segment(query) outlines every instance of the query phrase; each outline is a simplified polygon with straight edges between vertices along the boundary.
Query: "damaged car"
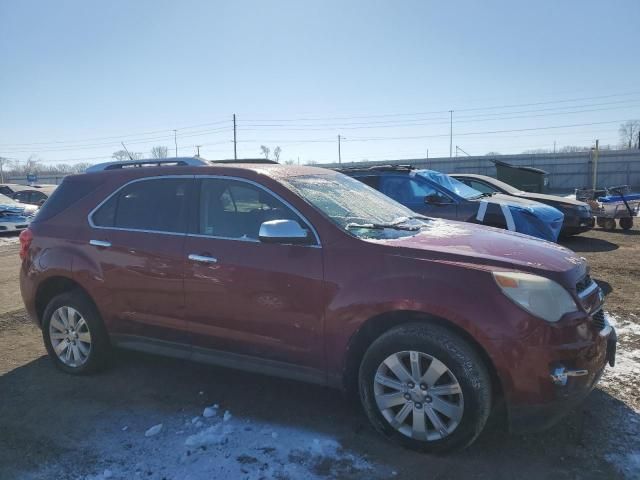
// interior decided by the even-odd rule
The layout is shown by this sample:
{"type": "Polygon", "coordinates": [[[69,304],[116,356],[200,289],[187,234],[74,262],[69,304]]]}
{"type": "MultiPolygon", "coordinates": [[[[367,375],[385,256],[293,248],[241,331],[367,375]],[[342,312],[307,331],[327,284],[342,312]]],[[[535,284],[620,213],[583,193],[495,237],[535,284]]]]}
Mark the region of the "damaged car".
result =
{"type": "Polygon", "coordinates": [[[556,243],[563,224],[564,214],[551,206],[523,198],[518,198],[497,193],[484,193],[474,189],[450,176],[433,170],[417,169],[410,166],[387,165],[383,166],[342,168],[337,170],[361,181],[420,214],[432,217],[476,223],[522,233],[556,243]]]}
{"type": "Polygon", "coordinates": [[[18,232],[27,228],[38,208],[37,206],[20,203],[0,193],[0,233],[14,232],[18,232]]]}

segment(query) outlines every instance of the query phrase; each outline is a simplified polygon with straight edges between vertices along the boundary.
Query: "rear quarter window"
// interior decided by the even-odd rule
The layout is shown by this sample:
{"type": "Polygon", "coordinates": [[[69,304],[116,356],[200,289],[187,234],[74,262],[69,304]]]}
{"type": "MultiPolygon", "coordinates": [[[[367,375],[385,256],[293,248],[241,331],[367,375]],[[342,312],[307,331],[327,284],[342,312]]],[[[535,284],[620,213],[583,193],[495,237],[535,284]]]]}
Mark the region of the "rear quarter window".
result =
{"type": "Polygon", "coordinates": [[[36,222],[47,220],[61,213],[96,189],[102,183],[102,179],[96,178],[85,178],[81,177],[72,179],[68,177],[63,180],[61,185],[55,190],[39,210],[34,220],[36,222]]]}

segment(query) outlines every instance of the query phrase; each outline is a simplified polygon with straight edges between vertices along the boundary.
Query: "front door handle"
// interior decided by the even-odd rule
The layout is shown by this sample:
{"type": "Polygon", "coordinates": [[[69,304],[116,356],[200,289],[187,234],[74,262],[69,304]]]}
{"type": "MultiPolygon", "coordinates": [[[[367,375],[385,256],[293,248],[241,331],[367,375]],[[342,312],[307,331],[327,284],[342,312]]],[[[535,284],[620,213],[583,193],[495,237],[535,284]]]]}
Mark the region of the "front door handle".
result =
{"type": "Polygon", "coordinates": [[[93,239],[89,241],[89,244],[93,246],[105,248],[111,247],[111,242],[99,240],[95,240],[93,239]]]}
{"type": "Polygon", "coordinates": [[[206,263],[217,263],[217,259],[214,257],[195,254],[188,254],[188,259],[192,261],[206,263]]]}

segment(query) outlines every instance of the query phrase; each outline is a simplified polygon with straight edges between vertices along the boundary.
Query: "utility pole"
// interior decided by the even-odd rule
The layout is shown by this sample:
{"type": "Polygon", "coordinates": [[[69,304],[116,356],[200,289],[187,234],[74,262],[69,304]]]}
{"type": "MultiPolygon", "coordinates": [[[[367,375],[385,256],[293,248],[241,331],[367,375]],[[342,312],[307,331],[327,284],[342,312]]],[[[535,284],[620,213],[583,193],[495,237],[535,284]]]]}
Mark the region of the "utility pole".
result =
{"type": "Polygon", "coordinates": [[[556,142],[554,139],[554,144],[553,151],[554,155],[556,152],[556,142]]]}
{"type": "Polygon", "coordinates": [[[452,126],[453,110],[448,111],[450,112],[450,154],[449,158],[452,159],[452,153],[453,148],[452,139],[452,126]]]}
{"type": "Polygon", "coordinates": [[[599,152],[599,141],[600,140],[596,139],[595,144],[594,157],[593,176],[593,180],[592,187],[595,191],[596,188],[597,182],[597,168],[599,152]]]}
{"type": "Polygon", "coordinates": [[[426,155],[426,159],[430,158],[429,157],[429,150],[427,147],[426,155]]]}
{"type": "Polygon", "coordinates": [[[236,120],[236,114],[233,114],[233,133],[234,153],[234,160],[237,160],[237,139],[236,120]]]}
{"type": "Polygon", "coordinates": [[[341,138],[342,138],[340,134],[338,134],[338,150],[339,164],[341,164],[341,138]]]}
{"type": "Polygon", "coordinates": [[[640,151],[640,130],[638,133],[638,148],[640,151]]]}
{"type": "Polygon", "coordinates": [[[200,149],[201,145],[196,145],[197,151],[197,157],[200,157],[200,149]]]}
{"type": "Polygon", "coordinates": [[[178,154],[177,137],[177,131],[178,130],[174,129],[174,135],[175,153],[175,158],[178,158],[178,154]]]}

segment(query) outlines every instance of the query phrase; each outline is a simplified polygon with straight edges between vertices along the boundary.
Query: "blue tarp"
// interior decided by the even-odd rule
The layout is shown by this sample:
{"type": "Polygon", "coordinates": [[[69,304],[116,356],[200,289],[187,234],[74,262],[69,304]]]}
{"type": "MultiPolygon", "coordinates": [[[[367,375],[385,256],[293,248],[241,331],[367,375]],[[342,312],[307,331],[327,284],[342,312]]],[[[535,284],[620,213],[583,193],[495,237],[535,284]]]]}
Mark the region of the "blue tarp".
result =
{"type": "MultiPolygon", "coordinates": [[[[542,203],[527,200],[524,206],[522,200],[502,195],[486,197],[481,201],[497,205],[502,209],[503,205],[508,207],[508,213],[503,211],[508,228],[510,221],[506,217],[510,213],[513,220],[513,226],[515,231],[553,242],[557,242],[564,219],[564,214],[558,209],[542,203]]],[[[429,170],[418,170],[417,174],[468,200],[477,198],[482,193],[456,179],[440,172],[429,170]]]]}

